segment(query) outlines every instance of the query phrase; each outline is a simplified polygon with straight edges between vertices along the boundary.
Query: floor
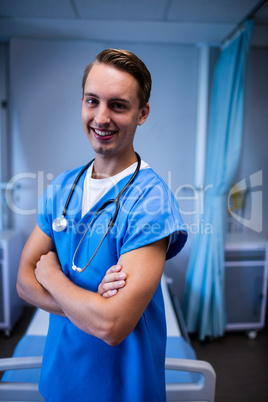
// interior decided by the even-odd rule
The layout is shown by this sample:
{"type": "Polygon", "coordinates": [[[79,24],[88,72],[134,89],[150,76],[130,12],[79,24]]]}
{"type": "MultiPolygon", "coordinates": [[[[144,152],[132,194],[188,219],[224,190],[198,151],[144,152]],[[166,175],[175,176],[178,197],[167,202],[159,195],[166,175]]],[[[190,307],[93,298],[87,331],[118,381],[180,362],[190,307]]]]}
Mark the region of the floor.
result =
{"type": "Polygon", "coordinates": [[[191,336],[191,342],[198,359],[207,361],[211,363],[216,373],[216,402],[268,402],[268,327],[258,332],[258,337],[254,340],[250,340],[244,332],[226,333],[222,338],[201,342],[195,336],[191,336]]]}
{"type": "MultiPolygon", "coordinates": [[[[268,329],[267,327],[258,333],[258,337],[254,340],[250,340],[243,332],[235,333],[226,333],[224,337],[204,342],[200,342],[195,335],[191,336],[192,345],[199,360],[204,360],[210,362],[214,368],[217,377],[215,402],[268,402],[268,329]]],[[[16,325],[9,338],[5,337],[4,332],[0,332],[0,357],[7,357],[11,356],[17,343],[23,335],[31,318],[34,311],[32,307],[26,307],[22,318],[16,325]]]]}

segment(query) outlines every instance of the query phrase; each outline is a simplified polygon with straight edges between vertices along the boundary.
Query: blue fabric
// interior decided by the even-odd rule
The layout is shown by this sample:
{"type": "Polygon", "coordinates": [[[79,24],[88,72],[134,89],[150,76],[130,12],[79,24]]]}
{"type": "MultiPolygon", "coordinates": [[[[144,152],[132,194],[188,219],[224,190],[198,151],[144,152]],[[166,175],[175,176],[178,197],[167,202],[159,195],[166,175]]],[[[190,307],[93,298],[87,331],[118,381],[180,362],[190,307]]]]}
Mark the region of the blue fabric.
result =
{"type": "MultiPolygon", "coordinates": [[[[109,346],[101,340],[85,333],[72,324],[67,318],[51,315],[41,374],[40,391],[48,401],[74,401],[123,402],[131,400],[138,402],[156,401],[163,402],[165,398],[165,373],[164,369],[166,338],[165,313],[161,288],[160,284],[152,299],[133,332],[119,345],[114,347],[109,346]]],[[[67,215],[68,227],[64,232],[56,233],[51,228],[53,220],[61,215],[64,204],[78,171],[65,172],[56,179],[40,200],[37,220],[40,228],[52,238],[64,273],[76,284],[95,293],[109,266],[116,264],[121,254],[156,241],[172,234],[172,242],[167,253],[167,258],[171,258],[180,251],[186,240],[186,235],[176,201],[163,181],[149,168],[140,171],[133,184],[122,197],[120,210],[115,225],[106,238],[91,265],[83,272],[79,274],[71,270],[72,258],[76,247],[95,212],[103,202],[116,196],[130,177],[122,180],[115,186],[81,219],[82,192],[85,173],[81,178],[69,206],[67,215]]],[[[102,238],[115,206],[110,205],[99,215],[90,232],[85,238],[76,257],[75,265],[82,267],[86,264],[102,238]]]]}
{"type": "Polygon", "coordinates": [[[202,219],[210,229],[205,233],[197,234],[193,245],[187,272],[183,304],[182,308],[188,332],[198,332],[201,340],[208,336],[222,336],[225,329],[224,270],[224,260],[225,228],[227,205],[227,195],[234,180],[238,165],[242,141],[244,100],[244,90],[253,22],[249,20],[245,25],[245,29],[227,46],[222,49],[215,69],[212,90],[208,136],[205,187],[212,186],[205,194],[204,215],[202,219]]]}

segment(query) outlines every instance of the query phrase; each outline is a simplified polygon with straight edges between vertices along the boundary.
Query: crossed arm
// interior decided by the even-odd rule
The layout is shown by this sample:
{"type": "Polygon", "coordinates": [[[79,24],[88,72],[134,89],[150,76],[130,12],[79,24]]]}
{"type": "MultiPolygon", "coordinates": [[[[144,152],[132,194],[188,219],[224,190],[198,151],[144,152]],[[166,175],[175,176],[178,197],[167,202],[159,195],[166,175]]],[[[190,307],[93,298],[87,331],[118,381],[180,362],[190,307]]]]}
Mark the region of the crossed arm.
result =
{"type": "Polygon", "coordinates": [[[111,345],[119,344],[135,327],[151,299],[159,283],[164,267],[167,242],[165,238],[159,241],[124,254],[119,258],[118,265],[111,267],[99,287],[98,293],[91,292],[77,286],[66,277],[62,271],[57,256],[53,251],[52,240],[40,228],[36,226],[23,251],[18,275],[17,288],[20,297],[34,305],[55,314],[65,315],[78,327],[84,331],[101,339],[111,345]],[[121,288],[116,297],[111,297],[118,288],[121,288]]]}

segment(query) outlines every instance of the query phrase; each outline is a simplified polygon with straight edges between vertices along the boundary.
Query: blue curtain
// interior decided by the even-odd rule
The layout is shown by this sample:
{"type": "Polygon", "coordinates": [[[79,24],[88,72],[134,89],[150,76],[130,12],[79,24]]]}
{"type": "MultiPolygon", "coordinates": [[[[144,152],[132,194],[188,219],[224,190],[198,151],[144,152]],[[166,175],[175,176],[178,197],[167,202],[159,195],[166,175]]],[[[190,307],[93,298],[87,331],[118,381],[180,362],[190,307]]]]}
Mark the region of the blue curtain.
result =
{"type": "Polygon", "coordinates": [[[203,226],[207,228],[195,235],[186,276],[186,281],[183,302],[183,311],[186,324],[189,332],[198,332],[200,341],[207,336],[216,337],[224,334],[225,326],[224,267],[224,251],[227,211],[227,196],[235,176],[239,161],[241,148],[243,127],[244,99],[246,72],[249,58],[250,40],[253,25],[253,21],[247,21],[244,27],[228,45],[222,48],[215,68],[212,86],[210,112],[209,112],[205,187],[209,186],[205,193],[204,202],[204,213],[202,217],[203,226]]]}

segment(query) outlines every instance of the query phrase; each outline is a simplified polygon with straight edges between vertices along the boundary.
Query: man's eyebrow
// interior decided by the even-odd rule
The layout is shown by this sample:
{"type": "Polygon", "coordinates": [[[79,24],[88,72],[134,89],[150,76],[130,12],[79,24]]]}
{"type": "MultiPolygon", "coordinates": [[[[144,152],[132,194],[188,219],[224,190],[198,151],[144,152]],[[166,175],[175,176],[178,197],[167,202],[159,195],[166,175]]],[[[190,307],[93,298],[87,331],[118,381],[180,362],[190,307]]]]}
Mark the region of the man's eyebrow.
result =
{"type": "Polygon", "coordinates": [[[97,98],[99,97],[96,95],[96,94],[88,92],[86,92],[85,91],[84,96],[91,96],[97,98]]]}
{"type": "Polygon", "coordinates": [[[111,102],[118,102],[129,103],[131,102],[127,99],[123,98],[112,98],[108,100],[111,102]]]}
{"type": "MultiPolygon", "coordinates": [[[[130,101],[128,99],[119,97],[117,97],[109,99],[109,102],[119,102],[128,103],[129,105],[130,101]]],[[[83,95],[86,97],[93,97],[99,99],[98,95],[95,94],[90,92],[87,92],[83,95]]]]}

